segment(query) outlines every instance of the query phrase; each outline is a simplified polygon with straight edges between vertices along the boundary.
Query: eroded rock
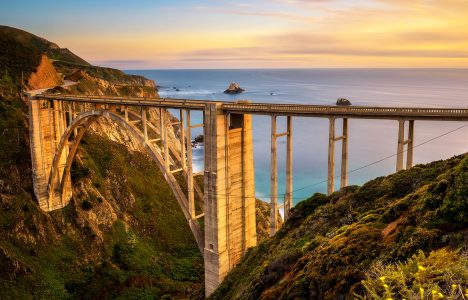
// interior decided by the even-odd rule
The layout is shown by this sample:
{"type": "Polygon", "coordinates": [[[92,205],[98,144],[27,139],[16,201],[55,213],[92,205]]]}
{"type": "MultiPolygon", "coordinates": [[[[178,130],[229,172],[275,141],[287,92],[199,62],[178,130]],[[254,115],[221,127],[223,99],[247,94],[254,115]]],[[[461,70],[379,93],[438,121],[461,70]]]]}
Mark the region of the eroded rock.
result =
{"type": "Polygon", "coordinates": [[[239,84],[235,83],[231,83],[228,88],[228,89],[225,90],[224,93],[231,94],[238,94],[244,92],[242,91],[246,91],[242,88],[241,88],[239,84]]]}

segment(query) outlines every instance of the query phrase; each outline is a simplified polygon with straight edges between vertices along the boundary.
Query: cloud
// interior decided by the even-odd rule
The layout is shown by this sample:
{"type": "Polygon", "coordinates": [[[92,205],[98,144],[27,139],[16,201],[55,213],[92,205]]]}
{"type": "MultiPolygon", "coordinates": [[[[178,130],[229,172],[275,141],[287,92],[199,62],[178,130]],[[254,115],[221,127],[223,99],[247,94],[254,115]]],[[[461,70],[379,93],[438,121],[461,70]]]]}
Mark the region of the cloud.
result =
{"type": "Polygon", "coordinates": [[[116,59],[118,60],[91,60],[90,62],[93,64],[106,67],[120,68],[125,69],[130,67],[131,68],[144,68],[152,63],[154,63],[149,60],[127,59],[120,59],[122,60],[116,59]]]}
{"type": "MultiPolygon", "coordinates": [[[[373,66],[385,67],[438,66],[468,67],[468,1],[452,0],[424,1],[390,0],[266,0],[259,2],[237,2],[233,0],[222,5],[202,6],[183,9],[191,15],[205,17],[209,13],[231,15],[229,25],[220,24],[211,24],[213,28],[197,31],[196,27],[190,28],[197,35],[180,33],[160,42],[167,46],[162,51],[159,44],[151,55],[143,56],[152,59],[157,52],[159,60],[185,66],[250,66],[301,66],[354,66],[358,67],[373,66]],[[250,27],[236,27],[237,22],[242,25],[242,19],[235,16],[244,16],[253,17],[244,23],[259,25],[250,27]],[[284,20],[284,22],[270,22],[264,18],[284,20]],[[265,4],[264,9],[258,4],[265,4]]],[[[144,65],[146,61],[130,60],[104,62],[116,66],[120,64],[144,65]]],[[[206,18],[205,26],[211,22],[210,18],[206,18]]]]}
{"type": "Polygon", "coordinates": [[[335,0],[269,0],[272,2],[280,3],[284,4],[295,5],[302,5],[307,4],[305,5],[313,4],[317,4],[329,2],[333,2],[335,0]]]}
{"type": "Polygon", "coordinates": [[[143,64],[148,63],[148,60],[129,59],[123,59],[121,60],[104,60],[100,61],[101,63],[110,64],[143,64]]]}
{"type": "Polygon", "coordinates": [[[248,16],[259,17],[264,17],[284,19],[295,21],[309,21],[313,18],[302,15],[290,13],[275,11],[263,11],[247,9],[243,9],[242,7],[238,8],[223,8],[213,7],[200,6],[192,8],[193,10],[200,11],[204,11],[208,12],[217,13],[248,16]]]}

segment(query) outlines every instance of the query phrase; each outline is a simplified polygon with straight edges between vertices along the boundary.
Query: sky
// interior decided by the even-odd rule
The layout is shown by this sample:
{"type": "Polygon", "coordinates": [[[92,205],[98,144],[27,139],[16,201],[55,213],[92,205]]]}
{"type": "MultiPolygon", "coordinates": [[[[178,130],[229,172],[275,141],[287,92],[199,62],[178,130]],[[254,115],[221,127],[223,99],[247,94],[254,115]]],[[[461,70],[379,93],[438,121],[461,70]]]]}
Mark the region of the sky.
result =
{"type": "Polygon", "coordinates": [[[468,68],[468,0],[246,0],[242,1],[206,0],[135,0],[131,1],[111,0],[81,0],[77,1],[51,0],[0,0],[0,24],[20,28],[38,35],[69,49],[91,63],[123,69],[220,68],[332,68],[339,67],[362,68],[398,67],[449,68],[468,68]]]}

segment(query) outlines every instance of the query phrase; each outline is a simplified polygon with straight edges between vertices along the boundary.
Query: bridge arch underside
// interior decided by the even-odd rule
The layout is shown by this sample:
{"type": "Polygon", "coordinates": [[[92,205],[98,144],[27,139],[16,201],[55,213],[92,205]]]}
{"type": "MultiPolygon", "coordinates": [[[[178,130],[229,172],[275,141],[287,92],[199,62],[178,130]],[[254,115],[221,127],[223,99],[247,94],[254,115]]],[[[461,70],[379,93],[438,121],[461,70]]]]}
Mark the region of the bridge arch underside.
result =
{"type": "Polygon", "coordinates": [[[48,182],[48,206],[50,211],[52,207],[63,207],[67,205],[71,197],[71,187],[70,170],[78,147],[84,135],[88,130],[92,124],[101,118],[106,118],[114,122],[126,130],[134,139],[140,143],[152,160],[154,160],[163,174],[168,184],[172,190],[197,242],[199,249],[203,255],[204,239],[203,231],[196,220],[191,219],[189,211],[187,198],[174,175],[166,170],[166,166],[162,154],[154,145],[146,142],[144,137],[135,126],[131,124],[118,114],[102,109],[95,109],[76,116],[66,129],[59,142],[56,153],[53,160],[48,182]],[[66,157],[66,162],[64,166],[60,167],[60,163],[64,161],[66,157]],[[72,136],[74,141],[69,141],[72,136]]]}

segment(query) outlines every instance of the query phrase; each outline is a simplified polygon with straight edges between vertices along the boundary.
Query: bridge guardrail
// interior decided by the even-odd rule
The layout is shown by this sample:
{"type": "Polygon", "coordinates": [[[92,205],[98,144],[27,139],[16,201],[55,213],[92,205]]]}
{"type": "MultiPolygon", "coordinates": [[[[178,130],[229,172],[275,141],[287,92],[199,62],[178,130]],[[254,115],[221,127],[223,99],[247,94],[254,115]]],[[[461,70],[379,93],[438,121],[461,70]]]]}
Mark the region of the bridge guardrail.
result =
{"type": "Polygon", "coordinates": [[[216,101],[212,100],[200,100],[144,97],[140,98],[132,97],[127,97],[71,95],[60,95],[44,94],[35,96],[36,99],[41,99],[71,101],[106,104],[134,106],[150,106],[172,108],[182,108],[198,110],[203,110],[207,105],[215,103],[221,104],[221,108],[227,112],[235,112],[257,114],[299,115],[322,116],[320,117],[335,116],[343,116],[359,118],[370,118],[385,117],[394,119],[399,118],[417,118],[459,120],[468,120],[468,108],[434,108],[412,107],[376,107],[354,106],[337,106],[294,104],[249,103],[229,102],[216,101]]]}

